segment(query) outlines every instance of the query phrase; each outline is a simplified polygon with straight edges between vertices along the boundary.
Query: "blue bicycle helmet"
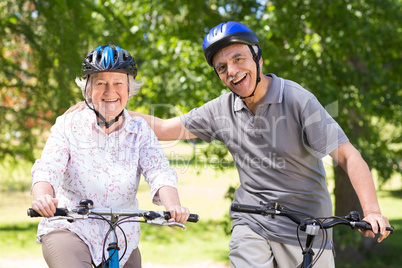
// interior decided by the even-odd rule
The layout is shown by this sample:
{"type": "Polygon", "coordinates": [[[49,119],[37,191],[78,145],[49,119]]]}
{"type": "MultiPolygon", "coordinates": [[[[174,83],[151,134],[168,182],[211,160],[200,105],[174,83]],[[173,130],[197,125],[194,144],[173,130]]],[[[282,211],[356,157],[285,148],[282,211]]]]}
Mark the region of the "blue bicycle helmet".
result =
{"type": "Polygon", "coordinates": [[[115,72],[120,72],[125,73],[131,75],[135,78],[137,74],[137,70],[134,58],[130,53],[123,49],[117,46],[111,45],[104,45],[98,47],[94,50],[88,53],[83,62],[81,72],[82,77],[85,78],[94,73],[110,71],[115,72]]]}
{"type": "Polygon", "coordinates": [[[235,44],[244,44],[248,46],[253,57],[253,59],[256,64],[257,75],[255,87],[253,91],[250,95],[245,97],[239,96],[235,93],[240,99],[245,99],[253,96],[257,88],[258,83],[261,81],[260,72],[259,60],[261,59],[261,50],[259,41],[256,35],[253,31],[243,24],[236,22],[230,21],[226,23],[222,23],[215,27],[211,29],[209,33],[205,37],[203,43],[203,49],[204,55],[209,65],[213,67],[218,76],[219,76],[214,67],[212,61],[213,56],[220,50],[228,46],[235,44]],[[258,46],[258,53],[256,54],[254,50],[253,46],[258,46]]]}
{"type": "Polygon", "coordinates": [[[260,46],[259,40],[253,31],[243,24],[236,22],[230,21],[226,23],[222,23],[215,27],[211,29],[204,39],[203,44],[203,49],[204,55],[209,65],[213,68],[212,59],[214,54],[223,48],[235,44],[245,44],[249,46],[258,46],[259,50],[258,57],[261,57],[260,46]]]}

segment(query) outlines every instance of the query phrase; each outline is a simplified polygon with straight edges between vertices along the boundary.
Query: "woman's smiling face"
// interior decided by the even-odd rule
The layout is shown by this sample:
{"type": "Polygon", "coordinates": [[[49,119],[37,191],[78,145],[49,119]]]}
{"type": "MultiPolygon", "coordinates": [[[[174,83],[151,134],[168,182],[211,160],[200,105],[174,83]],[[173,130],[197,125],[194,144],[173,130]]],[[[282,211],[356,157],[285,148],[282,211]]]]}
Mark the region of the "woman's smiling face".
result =
{"type": "Polygon", "coordinates": [[[128,99],[128,81],[127,74],[123,73],[113,72],[100,72],[92,75],[91,88],[91,98],[96,110],[100,112],[106,119],[110,117],[116,117],[125,107],[127,103],[128,99]]]}

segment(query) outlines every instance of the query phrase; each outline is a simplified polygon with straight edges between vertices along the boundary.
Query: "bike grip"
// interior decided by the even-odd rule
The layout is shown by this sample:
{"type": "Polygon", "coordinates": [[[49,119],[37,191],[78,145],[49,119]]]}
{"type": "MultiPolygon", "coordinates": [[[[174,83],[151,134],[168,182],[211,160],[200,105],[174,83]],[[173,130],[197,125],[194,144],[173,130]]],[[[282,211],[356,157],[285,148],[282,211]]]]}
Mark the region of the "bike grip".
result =
{"type": "Polygon", "coordinates": [[[190,214],[188,219],[187,221],[195,223],[199,221],[199,215],[195,214],[190,214]]]}
{"type": "MultiPolygon", "coordinates": [[[[54,216],[67,216],[68,209],[64,208],[56,208],[56,212],[55,212],[54,216]]],[[[27,215],[30,217],[43,217],[40,214],[33,209],[31,208],[30,207],[27,211],[27,215]]]]}
{"type": "MultiPolygon", "coordinates": [[[[372,230],[372,228],[371,224],[363,221],[359,222],[356,222],[355,225],[356,228],[366,230],[372,230]]],[[[386,227],[386,229],[388,232],[389,230],[392,235],[394,231],[394,227],[392,226],[388,227],[386,227]]],[[[379,225],[378,228],[379,229],[380,229],[379,225]]]]}
{"type": "MultiPolygon", "coordinates": [[[[190,214],[188,219],[187,220],[188,222],[192,222],[195,223],[199,221],[199,215],[195,214],[190,214]]],[[[167,212],[166,210],[165,215],[166,216],[168,216],[164,219],[168,219],[167,220],[171,218],[170,212],[167,212]]]]}
{"type": "Polygon", "coordinates": [[[372,226],[369,223],[362,221],[358,222],[355,222],[354,225],[356,228],[364,230],[372,230],[372,226]]]}
{"type": "Polygon", "coordinates": [[[262,214],[260,215],[268,214],[272,214],[271,210],[270,209],[266,209],[262,207],[258,206],[247,205],[241,204],[232,204],[231,207],[231,211],[238,212],[242,212],[256,214],[262,214]]]}

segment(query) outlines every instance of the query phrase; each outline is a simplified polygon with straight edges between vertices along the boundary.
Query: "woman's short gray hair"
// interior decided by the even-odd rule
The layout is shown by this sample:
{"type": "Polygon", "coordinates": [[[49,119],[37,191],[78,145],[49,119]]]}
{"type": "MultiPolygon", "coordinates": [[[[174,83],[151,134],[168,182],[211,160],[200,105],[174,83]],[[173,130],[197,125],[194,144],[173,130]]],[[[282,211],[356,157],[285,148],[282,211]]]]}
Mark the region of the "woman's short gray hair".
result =
{"type": "MultiPolygon", "coordinates": [[[[78,87],[80,88],[85,99],[90,102],[90,98],[87,98],[91,89],[92,76],[89,76],[89,79],[88,77],[84,78],[76,77],[75,81],[78,87]]],[[[128,75],[129,88],[128,97],[130,100],[130,97],[137,94],[143,84],[143,82],[137,81],[132,75],[128,75]]]]}

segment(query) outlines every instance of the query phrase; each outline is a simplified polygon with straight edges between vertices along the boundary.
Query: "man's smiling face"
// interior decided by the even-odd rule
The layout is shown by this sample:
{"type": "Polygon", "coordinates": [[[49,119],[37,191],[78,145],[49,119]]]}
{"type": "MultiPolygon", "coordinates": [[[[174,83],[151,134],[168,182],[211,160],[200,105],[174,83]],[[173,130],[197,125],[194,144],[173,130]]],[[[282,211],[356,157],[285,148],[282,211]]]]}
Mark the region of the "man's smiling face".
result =
{"type": "Polygon", "coordinates": [[[213,57],[213,61],[214,67],[220,78],[225,84],[228,87],[235,93],[240,96],[245,97],[251,94],[254,91],[257,74],[256,73],[256,65],[248,46],[243,44],[235,44],[224,48],[217,52],[213,57]]]}

